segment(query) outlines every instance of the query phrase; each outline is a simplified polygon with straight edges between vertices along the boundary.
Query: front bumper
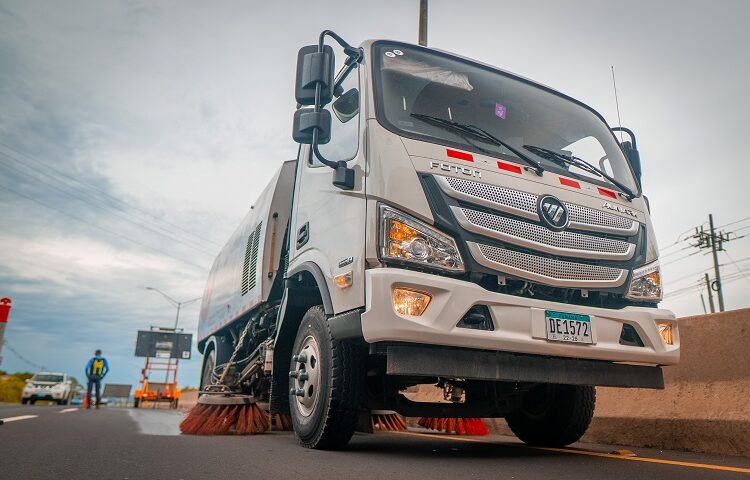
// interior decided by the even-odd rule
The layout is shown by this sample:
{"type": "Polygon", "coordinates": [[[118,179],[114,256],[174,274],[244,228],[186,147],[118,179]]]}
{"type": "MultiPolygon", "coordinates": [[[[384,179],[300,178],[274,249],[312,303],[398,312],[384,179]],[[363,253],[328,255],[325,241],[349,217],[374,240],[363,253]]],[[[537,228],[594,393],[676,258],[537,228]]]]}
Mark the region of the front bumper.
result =
{"type": "Polygon", "coordinates": [[[642,307],[628,307],[616,310],[558,303],[490,292],[473,283],[447,277],[394,268],[377,268],[366,271],[366,308],[361,317],[362,333],[366,342],[403,342],[521,353],[558,357],[564,357],[658,365],[673,365],[679,362],[679,333],[674,314],[668,310],[642,307]],[[545,310],[551,310],[591,315],[594,344],[578,344],[547,341],[545,326],[545,310]],[[431,293],[433,299],[423,315],[417,317],[397,314],[392,305],[391,292],[395,287],[403,287],[431,293]],[[472,306],[477,304],[486,305],[490,311],[494,325],[494,331],[461,328],[456,325],[472,306]],[[642,339],[644,347],[623,345],[619,342],[623,324],[630,324],[642,339]],[[664,344],[657,329],[656,321],[669,321],[674,323],[674,345],[664,344]]]}
{"type": "Polygon", "coordinates": [[[22,391],[22,399],[52,400],[60,400],[65,398],[65,392],[63,391],[39,390],[33,390],[29,391],[22,391]]]}

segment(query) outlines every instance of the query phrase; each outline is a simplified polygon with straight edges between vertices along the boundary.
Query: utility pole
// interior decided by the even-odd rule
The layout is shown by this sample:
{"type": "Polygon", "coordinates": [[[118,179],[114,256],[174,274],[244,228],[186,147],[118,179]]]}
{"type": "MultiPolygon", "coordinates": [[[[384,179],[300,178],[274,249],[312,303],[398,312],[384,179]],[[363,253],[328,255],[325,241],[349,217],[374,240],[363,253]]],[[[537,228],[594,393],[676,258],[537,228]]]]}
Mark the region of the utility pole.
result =
{"type": "MultiPolygon", "coordinates": [[[[708,273],[705,273],[705,280],[709,301],[710,311],[711,313],[715,313],[715,309],[713,296],[710,282],[708,273]]],[[[704,304],[704,308],[705,310],[705,306],[704,304]]]]}
{"type": "Polygon", "coordinates": [[[428,0],[420,0],[419,23],[419,38],[418,42],[420,46],[427,46],[427,32],[428,10],[428,0]]]}
{"type": "MultiPolygon", "coordinates": [[[[717,295],[719,312],[725,311],[725,307],[718,258],[718,252],[724,250],[723,246],[724,242],[730,241],[729,234],[715,229],[712,214],[709,214],[709,229],[707,232],[703,226],[695,228],[695,234],[691,237],[697,241],[692,246],[702,249],[710,248],[712,253],[714,268],[715,279],[713,283],[708,284],[709,288],[709,298],[711,301],[712,313],[714,310],[711,295],[711,290],[716,291],[717,295]]],[[[706,282],[708,282],[708,275],[706,274],[706,282]]]]}

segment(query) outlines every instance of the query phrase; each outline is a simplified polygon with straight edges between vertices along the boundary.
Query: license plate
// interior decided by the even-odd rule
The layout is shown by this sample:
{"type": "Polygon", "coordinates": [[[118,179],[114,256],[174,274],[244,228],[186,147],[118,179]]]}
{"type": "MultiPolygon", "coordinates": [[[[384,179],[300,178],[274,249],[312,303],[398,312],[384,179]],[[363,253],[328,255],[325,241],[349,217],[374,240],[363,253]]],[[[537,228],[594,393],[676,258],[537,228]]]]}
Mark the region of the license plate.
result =
{"type": "Polygon", "coordinates": [[[593,325],[589,315],[560,312],[547,310],[545,313],[545,320],[547,336],[548,340],[565,342],[593,344],[593,325]]]}

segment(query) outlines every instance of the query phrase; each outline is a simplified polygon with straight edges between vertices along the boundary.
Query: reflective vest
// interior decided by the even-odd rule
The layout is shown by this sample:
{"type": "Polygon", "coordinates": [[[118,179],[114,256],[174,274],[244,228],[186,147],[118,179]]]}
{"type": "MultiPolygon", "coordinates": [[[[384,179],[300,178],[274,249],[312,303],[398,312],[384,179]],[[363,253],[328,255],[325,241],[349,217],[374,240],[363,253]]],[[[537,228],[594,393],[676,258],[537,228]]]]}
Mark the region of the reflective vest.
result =
{"type": "Polygon", "coordinates": [[[103,375],[104,370],[105,362],[103,358],[94,358],[92,362],[90,374],[99,376],[103,375]]]}

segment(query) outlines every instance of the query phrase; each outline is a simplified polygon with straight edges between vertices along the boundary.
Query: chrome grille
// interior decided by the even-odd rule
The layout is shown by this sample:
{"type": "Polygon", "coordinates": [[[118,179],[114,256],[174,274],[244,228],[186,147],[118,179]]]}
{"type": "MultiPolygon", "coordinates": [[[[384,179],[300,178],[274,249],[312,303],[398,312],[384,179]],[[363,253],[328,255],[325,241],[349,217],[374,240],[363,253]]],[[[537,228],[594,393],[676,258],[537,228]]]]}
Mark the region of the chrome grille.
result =
{"type": "MultiPolygon", "coordinates": [[[[487,206],[491,208],[518,215],[535,221],[538,220],[537,205],[538,195],[473,181],[453,177],[435,176],[439,184],[448,195],[467,201],[487,206]]],[[[631,236],[638,232],[639,224],[634,220],[611,214],[591,208],[573,204],[565,203],[568,209],[570,218],[570,228],[631,236]]]]}
{"type": "Polygon", "coordinates": [[[497,186],[450,177],[444,177],[453,190],[488,201],[531,213],[536,215],[537,209],[536,205],[538,196],[533,194],[512,190],[497,186]]]}
{"type": "Polygon", "coordinates": [[[598,288],[615,287],[622,285],[627,277],[627,271],[621,269],[596,265],[592,265],[543,257],[506,249],[499,247],[468,242],[469,248],[476,260],[487,267],[526,279],[549,285],[564,287],[598,288]]]}
{"type": "Polygon", "coordinates": [[[571,231],[554,232],[541,225],[470,209],[453,207],[454,213],[464,228],[475,233],[487,235],[509,243],[558,255],[595,259],[624,260],[631,258],[635,250],[635,245],[624,241],[599,237],[571,231]]]}
{"type": "Polygon", "coordinates": [[[631,230],[635,221],[615,215],[611,215],[601,211],[573,204],[566,204],[570,217],[570,222],[588,226],[597,226],[608,227],[623,230],[631,230]]]}

